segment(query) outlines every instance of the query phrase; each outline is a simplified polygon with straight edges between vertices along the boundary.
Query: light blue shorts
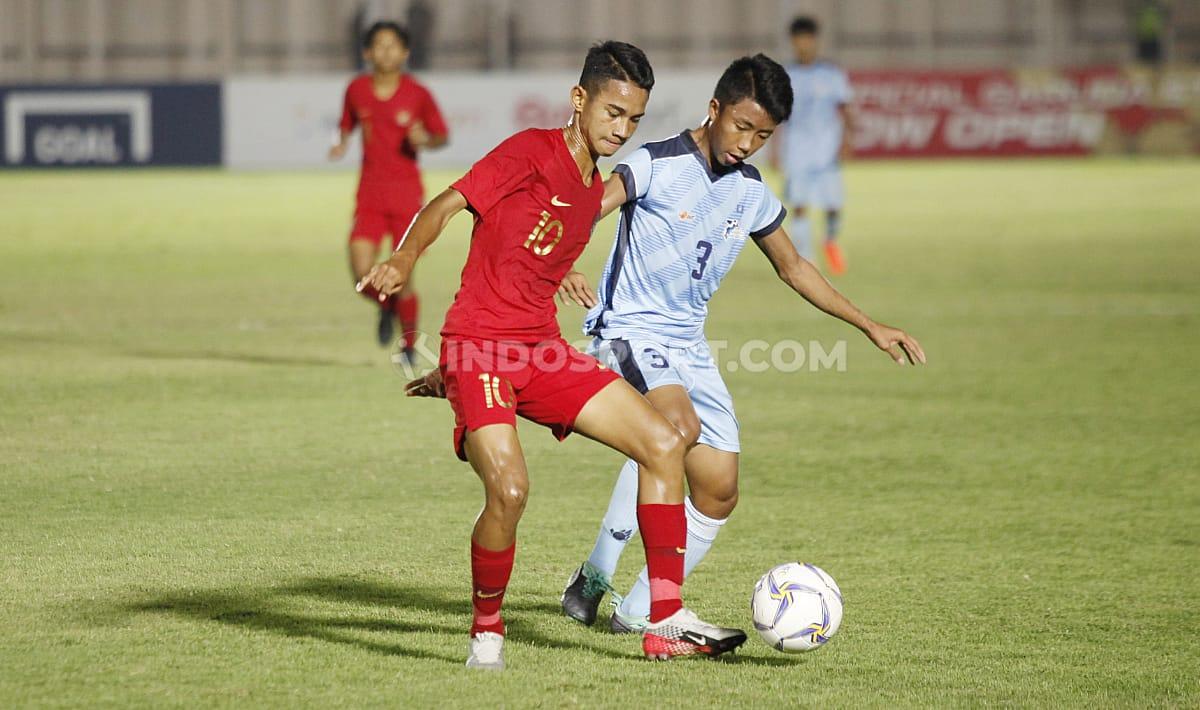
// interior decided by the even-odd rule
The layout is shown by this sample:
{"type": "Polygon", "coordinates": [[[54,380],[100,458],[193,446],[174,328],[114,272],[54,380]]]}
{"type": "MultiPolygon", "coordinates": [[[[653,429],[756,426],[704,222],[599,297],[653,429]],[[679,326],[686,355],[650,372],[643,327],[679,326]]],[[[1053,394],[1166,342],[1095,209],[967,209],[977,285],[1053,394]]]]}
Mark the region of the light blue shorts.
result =
{"type": "Polygon", "coordinates": [[[844,187],[839,165],[835,164],[823,167],[811,168],[797,168],[788,172],[786,196],[790,207],[810,207],[822,209],[841,209],[844,201],[844,187]]]}
{"type": "Polygon", "coordinates": [[[685,347],[670,346],[656,340],[632,336],[627,339],[594,339],[587,351],[644,394],[661,386],[680,385],[686,389],[701,424],[699,443],[724,451],[736,453],[740,451],[739,425],[734,411],[732,399],[706,342],[690,344],[685,347]]]}

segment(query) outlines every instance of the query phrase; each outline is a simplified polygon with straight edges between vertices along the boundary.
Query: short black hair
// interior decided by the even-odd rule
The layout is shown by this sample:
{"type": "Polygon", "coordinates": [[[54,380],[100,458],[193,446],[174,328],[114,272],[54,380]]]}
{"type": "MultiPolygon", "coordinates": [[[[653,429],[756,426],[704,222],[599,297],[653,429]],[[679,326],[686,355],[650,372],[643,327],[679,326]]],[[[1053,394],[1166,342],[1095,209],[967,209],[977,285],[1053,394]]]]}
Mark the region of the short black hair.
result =
{"type": "Polygon", "coordinates": [[[365,32],[363,38],[363,47],[369,49],[372,45],[374,39],[379,32],[386,31],[391,31],[395,33],[405,48],[410,48],[409,34],[406,28],[402,25],[393,21],[379,21],[372,24],[365,32]]]}
{"type": "Polygon", "coordinates": [[[749,99],[758,103],[776,123],[781,123],[789,118],[792,110],[794,98],[790,79],[786,71],[780,64],[760,52],[752,57],[741,57],[730,64],[718,81],[713,96],[723,107],[733,105],[744,99],[749,99]]]}
{"type": "Polygon", "coordinates": [[[799,16],[792,20],[790,27],[790,36],[806,34],[815,36],[819,34],[819,24],[815,18],[808,16],[799,16]]]}
{"type": "Polygon", "coordinates": [[[592,45],[586,56],[579,83],[589,94],[595,92],[608,80],[629,81],[648,91],[652,89],[655,80],[652,68],[644,52],[634,45],[618,41],[611,40],[592,45]]]}

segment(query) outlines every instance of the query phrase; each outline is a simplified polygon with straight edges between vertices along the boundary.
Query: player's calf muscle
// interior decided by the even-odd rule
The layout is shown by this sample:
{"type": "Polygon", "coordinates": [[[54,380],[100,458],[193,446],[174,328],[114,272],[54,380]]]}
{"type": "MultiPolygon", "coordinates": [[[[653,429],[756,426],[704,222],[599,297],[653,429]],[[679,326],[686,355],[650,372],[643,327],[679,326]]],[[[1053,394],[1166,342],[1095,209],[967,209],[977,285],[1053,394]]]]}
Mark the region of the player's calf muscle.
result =
{"type": "Polygon", "coordinates": [[[738,490],[735,482],[729,487],[710,489],[689,485],[689,494],[693,504],[705,516],[718,520],[723,520],[731,515],[738,502],[738,490]]]}
{"type": "Polygon", "coordinates": [[[685,460],[685,464],[690,498],[698,510],[708,517],[720,520],[729,517],[738,502],[738,454],[716,450],[708,446],[701,445],[692,449],[685,460]]]}

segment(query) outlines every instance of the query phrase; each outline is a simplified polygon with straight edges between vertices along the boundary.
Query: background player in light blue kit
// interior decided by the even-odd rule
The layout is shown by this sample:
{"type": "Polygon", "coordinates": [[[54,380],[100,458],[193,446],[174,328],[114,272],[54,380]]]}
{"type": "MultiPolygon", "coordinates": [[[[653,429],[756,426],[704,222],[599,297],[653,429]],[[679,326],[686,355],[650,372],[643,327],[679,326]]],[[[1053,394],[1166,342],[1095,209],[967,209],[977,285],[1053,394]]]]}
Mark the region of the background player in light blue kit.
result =
{"type": "Polygon", "coordinates": [[[840,67],[818,58],[818,23],[810,17],[798,17],[791,24],[790,33],[795,62],[787,68],[794,94],[794,108],[791,118],[783,128],[782,167],[787,179],[786,198],[792,210],[790,233],[797,250],[807,259],[812,259],[811,232],[808,210],[815,207],[825,210],[825,257],[830,270],[835,275],[845,272],[845,260],[837,242],[844,199],[844,190],[839,161],[849,153],[853,117],[849,108],[852,92],[846,73],[840,67]]]}
{"type": "MultiPolygon", "coordinates": [[[[690,494],[685,501],[688,539],[684,556],[685,576],[704,557],[737,502],[739,431],[731,397],[705,340],[706,305],[748,241],[753,241],[771,262],[780,278],[814,306],[859,328],[898,363],[925,361],[919,344],[903,331],[874,322],[834,289],[809,262],[800,257],[782,226],[788,212],[746,160],[760,149],[793,109],[790,81],[783,67],[762,54],[733,61],[719,80],[703,126],[639,148],[616,166],[606,185],[602,211],[622,210],[615,241],[600,281],[598,299],[580,273],[569,274],[560,292],[590,308],[583,330],[594,337],[589,351],[636,387],[683,434],[690,447],[684,462],[690,494]]],[[[637,530],[638,466],[629,460],[621,471],[591,556],[571,577],[561,599],[565,614],[592,625],[625,545],[637,530]]],[[[635,631],[644,625],[654,581],[644,571],[609,623],[615,632],[635,631]]]]}

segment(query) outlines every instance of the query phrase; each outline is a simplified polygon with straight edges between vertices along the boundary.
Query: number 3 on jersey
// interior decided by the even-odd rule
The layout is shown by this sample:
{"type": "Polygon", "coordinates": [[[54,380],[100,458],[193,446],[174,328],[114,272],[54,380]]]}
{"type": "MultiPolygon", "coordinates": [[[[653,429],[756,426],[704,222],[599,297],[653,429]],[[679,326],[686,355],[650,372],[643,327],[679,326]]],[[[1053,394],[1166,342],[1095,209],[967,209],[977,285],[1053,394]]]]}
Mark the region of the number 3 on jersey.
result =
{"type": "Polygon", "coordinates": [[[523,248],[531,249],[534,254],[540,256],[546,256],[551,252],[562,238],[564,229],[563,223],[558,220],[550,221],[551,213],[543,210],[540,215],[541,219],[531,232],[524,244],[523,248]],[[545,242],[546,236],[552,231],[556,232],[553,238],[547,245],[545,242]]]}
{"type": "Polygon", "coordinates": [[[702,253],[697,256],[698,266],[691,274],[694,279],[702,279],[708,260],[711,255],[713,248],[712,244],[707,241],[702,241],[697,242],[697,247],[702,253]]]}

